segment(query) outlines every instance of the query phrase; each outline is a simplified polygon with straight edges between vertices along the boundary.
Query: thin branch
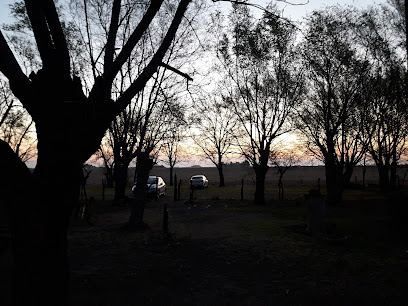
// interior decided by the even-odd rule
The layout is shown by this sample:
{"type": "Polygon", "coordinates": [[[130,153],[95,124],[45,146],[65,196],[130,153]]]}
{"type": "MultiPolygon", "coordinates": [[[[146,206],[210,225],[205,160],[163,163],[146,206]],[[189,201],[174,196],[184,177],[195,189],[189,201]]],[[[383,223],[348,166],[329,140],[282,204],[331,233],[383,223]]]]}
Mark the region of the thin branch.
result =
{"type": "MultiPolygon", "coordinates": [[[[283,20],[294,27],[297,28],[290,20],[284,17],[276,15],[275,13],[271,12],[267,9],[262,6],[261,5],[243,1],[235,0],[211,0],[215,3],[216,2],[228,2],[239,5],[244,5],[253,7],[263,11],[268,14],[271,14],[283,20]]],[[[286,3],[290,5],[297,5],[295,6],[301,5],[305,5],[309,3],[309,0],[306,1],[308,2],[302,3],[298,3],[298,4],[286,1],[287,0],[277,0],[277,1],[286,3]]]]}
{"type": "Polygon", "coordinates": [[[178,74],[182,76],[188,80],[191,81],[193,81],[193,77],[192,79],[188,74],[184,73],[177,69],[163,62],[159,65],[178,74]]]}

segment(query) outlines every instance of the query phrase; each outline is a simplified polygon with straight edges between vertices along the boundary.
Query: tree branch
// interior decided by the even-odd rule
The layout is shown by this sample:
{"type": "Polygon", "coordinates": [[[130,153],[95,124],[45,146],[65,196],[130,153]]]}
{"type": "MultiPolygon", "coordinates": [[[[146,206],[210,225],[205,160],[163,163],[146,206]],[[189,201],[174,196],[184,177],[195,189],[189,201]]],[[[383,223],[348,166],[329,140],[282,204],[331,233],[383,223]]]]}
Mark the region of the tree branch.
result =
{"type": "Polygon", "coordinates": [[[42,7],[43,1],[29,0],[25,0],[26,9],[29,18],[40,55],[44,66],[46,67],[52,65],[53,53],[53,44],[47,23],[45,13],[42,7]]]}
{"type": "Polygon", "coordinates": [[[111,70],[111,67],[113,63],[113,59],[115,48],[115,42],[119,24],[118,25],[120,11],[121,1],[122,0],[115,0],[112,7],[111,21],[109,29],[109,32],[107,40],[105,54],[104,63],[104,67],[105,73],[111,70]]]}
{"type": "Polygon", "coordinates": [[[124,93],[117,101],[115,104],[115,115],[121,114],[119,113],[124,110],[134,96],[141,90],[142,90],[147,82],[152,76],[160,65],[171,43],[174,38],[178,28],[183,18],[185,12],[191,0],[181,0],[178,7],[172,22],[164,38],[162,43],[149,63],[139,76],[129,87],[124,93]]]}
{"type": "Polygon", "coordinates": [[[43,4],[43,8],[45,12],[46,20],[50,32],[55,54],[58,61],[58,65],[61,65],[65,76],[70,76],[70,58],[68,49],[64,34],[62,28],[55,6],[54,1],[41,1],[43,4]]]}
{"type": "Polygon", "coordinates": [[[193,77],[192,79],[188,74],[184,73],[177,69],[163,62],[159,65],[178,74],[182,76],[188,80],[191,81],[193,81],[193,77]]]}
{"type": "Polygon", "coordinates": [[[31,91],[31,83],[25,74],[24,74],[15,57],[8,45],[1,31],[0,32],[0,70],[8,79],[10,83],[10,87],[15,95],[22,101],[21,96],[24,95],[29,95],[31,91]]]}
{"type": "Polygon", "coordinates": [[[132,52],[134,48],[141,38],[149,26],[151,22],[160,8],[164,0],[152,0],[150,5],[143,17],[129,38],[125,45],[112,64],[109,70],[105,69],[105,78],[110,85],[117,73],[118,73],[122,66],[128,59],[132,52]]]}

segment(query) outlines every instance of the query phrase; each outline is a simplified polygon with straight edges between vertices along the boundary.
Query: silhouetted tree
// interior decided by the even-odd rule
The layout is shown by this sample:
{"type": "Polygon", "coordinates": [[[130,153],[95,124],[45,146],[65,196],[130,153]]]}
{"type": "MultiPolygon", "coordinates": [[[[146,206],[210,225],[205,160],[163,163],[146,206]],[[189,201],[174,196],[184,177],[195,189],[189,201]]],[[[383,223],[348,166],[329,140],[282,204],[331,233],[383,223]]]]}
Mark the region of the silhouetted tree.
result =
{"type": "Polygon", "coordinates": [[[264,187],[266,174],[269,168],[270,147],[276,138],[289,130],[288,119],[294,108],[300,101],[303,88],[303,80],[301,70],[297,64],[295,46],[296,31],[292,24],[278,17],[279,13],[274,6],[268,6],[268,10],[259,21],[255,21],[246,6],[233,6],[233,10],[230,16],[230,27],[228,32],[223,35],[218,47],[218,54],[224,74],[222,82],[224,89],[223,97],[225,105],[234,113],[238,122],[237,130],[241,133],[235,135],[241,152],[252,166],[256,175],[256,189],[254,197],[255,203],[265,203],[264,187]]]}
{"type": "Polygon", "coordinates": [[[372,100],[375,111],[371,113],[375,131],[371,140],[369,150],[372,157],[377,167],[379,175],[379,182],[382,189],[386,190],[395,188],[397,177],[397,169],[398,163],[402,155],[407,151],[406,142],[408,134],[408,128],[406,114],[408,107],[404,95],[404,84],[401,75],[401,71],[391,71],[389,75],[385,77],[378,82],[378,87],[377,94],[372,100]]]}
{"type": "Polygon", "coordinates": [[[40,69],[27,75],[22,69],[2,32],[0,34],[0,70],[9,81],[11,90],[34,120],[36,127],[38,143],[38,157],[33,175],[11,155],[8,147],[1,142],[0,150],[2,158],[8,156],[9,165],[1,169],[5,171],[0,184],[8,185],[18,173],[20,182],[10,189],[5,189],[5,196],[11,208],[11,221],[15,270],[15,303],[20,304],[46,304],[61,305],[67,303],[68,282],[69,278],[67,250],[67,231],[71,214],[79,195],[82,165],[98,148],[102,138],[110,124],[131,102],[134,96],[139,93],[157,70],[174,38],[178,27],[191,0],[180,0],[168,18],[172,20],[163,39],[155,43],[157,47],[149,56],[150,60],[141,72],[127,87],[120,96],[113,100],[112,95],[114,80],[162,6],[163,1],[159,0],[148,3],[140,3],[138,9],[145,12],[122,49],[116,55],[116,42],[121,9],[125,9],[120,0],[112,1],[110,18],[106,21],[107,40],[103,42],[104,48],[98,59],[98,74],[88,93],[84,93],[80,78],[75,74],[65,34],[53,0],[36,1],[26,0],[25,5],[40,56],[42,65],[40,69]],[[59,164],[63,161],[66,171],[55,171],[55,166],[59,164]],[[3,178],[10,178],[8,183],[3,178]],[[62,185],[65,192],[60,192],[62,185]],[[33,210],[33,203],[38,203],[33,210]],[[11,202],[11,191],[14,198],[11,202]]]}
{"type": "Polygon", "coordinates": [[[354,36],[352,26],[344,17],[352,13],[339,7],[335,7],[320,11],[313,12],[307,21],[304,42],[302,46],[302,55],[307,73],[307,84],[309,92],[307,98],[299,109],[296,126],[305,139],[308,150],[316,157],[324,162],[326,172],[327,202],[333,204],[341,200],[344,187],[350,180],[355,166],[364,157],[371,134],[364,127],[368,105],[368,94],[370,90],[370,66],[364,55],[360,56],[357,45],[353,43],[354,36]]]}
{"type": "Polygon", "coordinates": [[[174,185],[177,186],[177,180],[173,182],[173,174],[174,166],[180,161],[181,147],[180,143],[185,137],[185,133],[186,127],[184,124],[183,120],[177,120],[172,124],[166,127],[167,130],[165,135],[163,138],[161,146],[161,152],[165,157],[165,163],[169,165],[169,185],[172,186],[174,185]]]}
{"type": "MultiPolygon", "coordinates": [[[[175,98],[181,91],[185,91],[187,82],[182,78],[189,76],[179,70],[185,67],[187,62],[191,64],[198,53],[197,42],[188,38],[197,32],[196,25],[199,13],[203,10],[203,2],[199,1],[189,13],[184,15],[184,19],[180,26],[179,34],[175,38],[162,62],[161,66],[146,85],[145,89],[139,92],[132,101],[112,123],[108,130],[104,144],[108,146],[113,155],[112,163],[115,186],[115,202],[125,199],[126,187],[129,179],[128,174],[128,166],[140,150],[147,152],[160,141],[166,131],[166,126],[171,118],[169,110],[181,108],[181,99],[175,98]],[[150,138],[154,139],[145,139],[140,137],[150,138]]],[[[174,8],[170,4],[176,1],[170,1],[168,6],[159,11],[132,54],[120,71],[114,83],[113,96],[121,96],[126,88],[127,84],[132,82],[148,64],[150,59],[147,55],[153,53],[156,45],[164,38],[166,31],[171,20],[168,15],[174,8]]],[[[81,32],[82,41],[87,50],[83,53],[90,55],[84,61],[84,65],[90,66],[93,71],[93,76],[97,74],[98,61],[92,54],[102,54],[104,46],[100,44],[97,37],[104,35],[107,39],[108,33],[104,29],[108,18],[111,4],[102,0],[87,2],[77,0],[71,2],[71,8],[78,12],[75,19],[77,24],[84,24],[88,26],[77,29],[81,32]]],[[[129,2],[119,21],[116,49],[121,50],[127,42],[143,12],[139,10],[140,4],[136,2],[129,2]]],[[[177,114],[181,113],[180,109],[177,114]]]]}
{"type": "Polygon", "coordinates": [[[384,7],[380,10],[374,6],[364,10],[357,26],[359,37],[358,41],[370,57],[373,68],[372,84],[373,85],[369,109],[367,113],[366,128],[373,130],[369,148],[370,153],[378,169],[380,186],[385,190],[394,188],[396,184],[398,163],[401,157],[406,151],[406,142],[408,134],[408,106],[406,95],[406,59],[403,54],[405,54],[405,28],[403,14],[402,1],[391,1],[396,7],[395,11],[391,11],[390,7],[384,7]]]}
{"type": "Polygon", "coordinates": [[[271,151],[270,158],[273,164],[274,165],[279,176],[278,179],[278,183],[279,193],[278,200],[284,200],[284,192],[283,177],[286,172],[297,163],[298,163],[300,159],[295,149],[291,148],[288,148],[284,146],[279,146],[279,144],[271,151]]]}
{"type": "Polygon", "coordinates": [[[214,101],[202,101],[195,107],[196,115],[193,126],[192,139],[205,155],[206,159],[210,160],[216,167],[219,175],[219,186],[221,187],[225,186],[224,173],[223,168],[225,156],[231,152],[232,147],[234,140],[233,130],[238,123],[233,113],[223,106],[220,102],[214,101]]]}

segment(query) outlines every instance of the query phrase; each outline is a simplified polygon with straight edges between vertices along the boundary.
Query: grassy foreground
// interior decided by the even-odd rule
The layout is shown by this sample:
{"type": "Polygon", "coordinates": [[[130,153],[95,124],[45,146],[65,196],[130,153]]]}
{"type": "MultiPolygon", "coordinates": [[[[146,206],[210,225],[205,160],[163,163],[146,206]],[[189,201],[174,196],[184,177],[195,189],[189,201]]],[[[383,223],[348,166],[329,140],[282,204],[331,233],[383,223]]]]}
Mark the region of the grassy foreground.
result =
{"type": "Polygon", "coordinates": [[[149,201],[145,213],[145,221],[150,228],[143,232],[127,232],[123,227],[129,216],[129,205],[113,206],[107,192],[105,201],[98,199],[92,219],[95,225],[91,226],[79,220],[74,221],[70,234],[72,273],[72,305],[328,305],[404,305],[408,300],[408,243],[404,224],[397,223],[401,214],[396,214],[396,202],[406,203],[401,197],[404,193],[385,195],[373,189],[346,190],[342,205],[326,208],[327,235],[317,238],[307,235],[305,231],[308,221],[308,210],[302,196],[314,186],[292,186],[285,189],[285,201],[276,201],[277,189],[266,189],[267,204],[263,206],[254,206],[251,201],[253,192],[252,188],[245,189],[244,201],[240,200],[240,186],[219,187],[211,186],[207,189],[196,191],[193,202],[189,202],[189,189],[183,189],[181,201],[173,201],[173,189],[169,187],[166,196],[158,200],[149,201]],[[163,204],[167,202],[169,217],[169,234],[162,232],[163,204]]]}

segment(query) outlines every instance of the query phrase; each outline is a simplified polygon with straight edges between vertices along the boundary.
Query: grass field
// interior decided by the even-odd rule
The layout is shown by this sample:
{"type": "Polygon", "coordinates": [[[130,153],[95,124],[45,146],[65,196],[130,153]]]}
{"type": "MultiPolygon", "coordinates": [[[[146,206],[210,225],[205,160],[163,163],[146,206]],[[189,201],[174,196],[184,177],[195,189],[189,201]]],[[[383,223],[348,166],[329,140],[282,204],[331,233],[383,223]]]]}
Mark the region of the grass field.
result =
{"type": "MultiPolygon", "coordinates": [[[[249,178],[244,184],[244,201],[240,199],[240,183],[227,180],[227,187],[222,188],[213,183],[209,187],[195,192],[193,201],[189,201],[189,187],[182,185],[181,201],[173,201],[173,187],[168,186],[165,197],[147,202],[144,219],[149,229],[142,232],[129,232],[124,227],[130,215],[131,201],[121,206],[113,205],[113,189],[105,189],[105,199],[102,199],[102,187],[98,184],[89,184],[86,189],[87,195],[96,197],[96,205],[92,212],[92,226],[80,219],[73,219],[69,234],[72,280],[70,305],[361,305],[406,305],[408,300],[408,279],[407,198],[408,190],[402,186],[398,192],[385,194],[372,186],[345,191],[342,205],[326,207],[324,222],[327,230],[323,236],[313,237],[305,232],[309,219],[309,211],[303,196],[311,189],[316,189],[315,178],[297,184],[286,181],[285,200],[277,201],[278,190],[271,179],[265,188],[267,205],[256,205],[252,203],[254,187],[249,178]],[[168,204],[168,233],[162,231],[164,203],[168,204]]],[[[177,174],[183,180],[195,170],[177,174]]],[[[3,266],[7,259],[6,253],[2,253],[3,266]]],[[[299,173],[292,173],[293,178],[299,178],[299,173]]],[[[325,193],[323,181],[320,190],[325,193]]]]}
{"type": "MultiPolygon", "coordinates": [[[[240,200],[241,184],[227,180],[227,187],[220,188],[213,182],[208,188],[195,191],[193,201],[189,201],[190,189],[182,184],[180,201],[173,201],[173,187],[168,186],[166,197],[149,201],[145,211],[145,221],[151,229],[142,233],[129,233],[122,229],[129,216],[129,206],[112,207],[113,190],[105,190],[105,201],[100,201],[101,186],[88,186],[88,193],[100,198],[94,217],[95,226],[91,227],[80,222],[73,225],[71,235],[74,285],[72,305],[133,305],[138,304],[165,305],[404,305],[408,300],[408,244],[405,217],[407,200],[405,186],[397,193],[383,194],[374,186],[345,191],[343,201],[340,206],[326,207],[325,216],[326,234],[320,237],[310,237],[305,230],[309,221],[309,212],[303,196],[318,186],[315,179],[304,180],[298,184],[286,180],[285,200],[277,201],[278,190],[271,179],[265,189],[267,204],[262,206],[252,204],[254,186],[247,177],[244,187],[244,201],[240,200]],[[169,215],[169,237],[162,232],[163,207],[166,202],[169,215]]],[[[205,169],[199,172],[189,169],[186,173],[178,175],[183,181],[193,173],[204,173],[205,169]]],[[[321,169],[314,169],[314,174],[321,175],[321,169]]],[[[293,173],[292,178],[299,178],[299,174],[293,173]]],[[[325,193],[324,181],[320,192],[325,193]]],[[[206,174],[210,178],[217,173],[206,174]]]]}
{"type": "MultiPolygon", "coordinates": [[[[323,166],[309,166],[307,167],[292,167],[284,175],[283,180],[285,185],[317,185],[319,177],[323,186],[325,179],[325,171],[323,166]]],[[[219,182],[219,176],[216,167],[203,167],[201,168],[174,168],[173,177],[175,173],[178,180],[182,180],[182,185],[187,185],[191,176],[198,174],[204,174],[209,180],[210,185],[218,186],[219,182]]],[[[226,166],[224,170],[225,181],[227,185],[235,185],[240,184],[243,178],[245,185],[254,185],[255,181],[254,171],[251,167],[236,166],[226,166]]],[[[103,173],[105,169],[93,167],[88,180],[88,186],[101,186],[104,178],[103,173]]],[[[378,184],[378,174],[375,167],[371,166],[366,168],[365,181],[366,184],[378,184]]],[[[275,168],[270,168],[266,176],[266,186],[277,186],[278,176],[275,168]]],[[[169,182],[169,169],[162,167],[154,167],[149,174],[153,175],[162,176],[168,185],[169,182]]],[[[362,183],[363,179],[363,171],[362,167],[356,167],[352,179],[352,183],[362,183]]],[[[129,185],[133,184],[134,172],[135,168],[129,168],[128,174],[129,180],[129,185]]],[[[402,182],[406,169],[398,169],[398,174],[402,182]]]]}

